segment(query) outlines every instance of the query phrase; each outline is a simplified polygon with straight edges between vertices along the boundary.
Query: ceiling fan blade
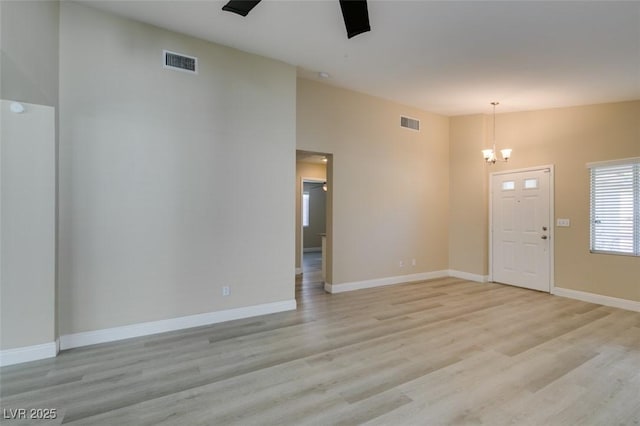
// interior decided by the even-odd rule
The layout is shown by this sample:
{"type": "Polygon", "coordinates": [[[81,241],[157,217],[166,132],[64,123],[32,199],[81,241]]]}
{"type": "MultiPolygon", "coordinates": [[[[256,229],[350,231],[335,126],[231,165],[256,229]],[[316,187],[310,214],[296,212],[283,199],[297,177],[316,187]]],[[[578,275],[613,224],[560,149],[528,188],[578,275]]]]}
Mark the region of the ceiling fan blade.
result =
{"type": "Polygon", "coordinates": [[[339,0],[348,36],[349,39],[362,33],[370,31],[370,27],[367,4],[367,0],[339,0]]]}
{"type": "Polygon", "coordinates": [[[222,10],[232,12],[238,14],[242,16],[246,16],[261,0],[232,0],[222,7],[222,10]]]}

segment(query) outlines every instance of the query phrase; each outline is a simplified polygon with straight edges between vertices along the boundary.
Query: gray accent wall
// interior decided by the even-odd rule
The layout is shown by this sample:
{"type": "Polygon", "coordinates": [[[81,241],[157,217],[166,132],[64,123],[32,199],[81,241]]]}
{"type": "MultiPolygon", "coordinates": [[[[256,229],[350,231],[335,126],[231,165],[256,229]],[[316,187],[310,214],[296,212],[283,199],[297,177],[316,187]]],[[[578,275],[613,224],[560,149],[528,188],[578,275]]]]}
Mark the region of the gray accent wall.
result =
{"type": "Polygon", "coordinates": [[[60,59],[60,242],[59,246],[60,334],[68,334],[294,299],[294,224],[295,199],[291,186],[295,179],[296,71],[293,66],[119,17],[82,5],[64,2],[61,6],[60,59]],[[198,57],[199,73],[195,75],[162,68],[162,49],[198,57]],[[222,286],[230,286],[230,296],[222,297],[222,286]],[[256,186],[256,177],[269,185],[256,186]]]}
{"type": "Polygon", "coordinates": [[[55,340],[55,128],[55,112],[54,107],[24,103],[25,112],[19,115],[9,111],[11,101],[1,100],[0,105],[0,173],[0,260],[0,350],[51,343],[55,340]]]}
{"type": "Polygon", "coordinates": [[[0,7],[0,122],[0,346],[2,350],[41,345],[52,346],[57,336],[55,305],[56,291],[56,108],[58,104],[58,68],[59,4],[55,1],[1,1],[0,7]],[[10,106],[13,101],[20,101],[26,110],[20,114],[10,112],[10,106]]]}
{"type": "Polygon", "coordinates": [[[0,4],[0,98],[50,106],[57,106],[58,94],[58,49],[59,3],[55,1],[3,1],[0,4]]]}

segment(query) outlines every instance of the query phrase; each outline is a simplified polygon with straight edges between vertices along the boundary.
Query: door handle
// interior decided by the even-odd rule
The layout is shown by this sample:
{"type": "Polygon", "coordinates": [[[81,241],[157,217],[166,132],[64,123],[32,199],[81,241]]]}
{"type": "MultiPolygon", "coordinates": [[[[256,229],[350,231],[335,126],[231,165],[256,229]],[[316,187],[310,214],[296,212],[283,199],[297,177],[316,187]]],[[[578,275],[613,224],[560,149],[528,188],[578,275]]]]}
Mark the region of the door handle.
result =
{"type": "Polygon", "coordinates": [[[547,235],[543,235],[542,234],[541,239],[545,240],[549,238],[548,237],[547,235]]]}

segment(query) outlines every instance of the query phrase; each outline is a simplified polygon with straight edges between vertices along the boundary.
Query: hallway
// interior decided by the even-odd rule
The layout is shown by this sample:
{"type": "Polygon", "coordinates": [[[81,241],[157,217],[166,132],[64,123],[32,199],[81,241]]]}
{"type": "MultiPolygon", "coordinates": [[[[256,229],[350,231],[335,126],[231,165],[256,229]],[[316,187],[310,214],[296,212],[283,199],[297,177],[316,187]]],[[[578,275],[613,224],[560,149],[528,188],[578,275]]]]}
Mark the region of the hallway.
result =
{"type": "Polygon", "coordinates": [[[303,302],[303,298],[325,292],[324,291],[324,283],[322,279],[322,252],[308,252],[303,254],[302,268],[303,272],[302,274],[296,276],[296,299],[299,304],[303,302]]]}

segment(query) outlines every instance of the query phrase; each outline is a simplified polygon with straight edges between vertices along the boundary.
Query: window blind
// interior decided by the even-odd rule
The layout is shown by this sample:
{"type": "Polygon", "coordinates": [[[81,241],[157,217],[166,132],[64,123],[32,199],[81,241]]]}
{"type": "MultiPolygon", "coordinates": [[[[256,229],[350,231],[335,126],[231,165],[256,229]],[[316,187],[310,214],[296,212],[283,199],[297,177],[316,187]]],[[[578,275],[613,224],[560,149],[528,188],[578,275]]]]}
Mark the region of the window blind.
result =
{"type": "Polygon", "coordinates": [[[629,163],[619,162],[612,164],[594,165],[590,167],[591,171],[591,252],[613,253],[640,256],[640,163],[632,159],[629,163]]]}

